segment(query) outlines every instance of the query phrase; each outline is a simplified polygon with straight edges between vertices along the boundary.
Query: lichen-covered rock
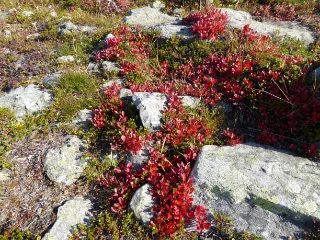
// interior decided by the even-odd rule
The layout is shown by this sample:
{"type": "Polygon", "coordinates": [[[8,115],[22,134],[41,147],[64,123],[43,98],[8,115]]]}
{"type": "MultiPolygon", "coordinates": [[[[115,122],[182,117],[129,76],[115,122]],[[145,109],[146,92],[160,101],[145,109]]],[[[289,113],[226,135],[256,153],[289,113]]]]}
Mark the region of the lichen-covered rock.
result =
{"type": "Polygon", "coordinates": [[[153,1],[150,5],[151,8],[159,9],[159,10],[163,8],[165,8],[165,4],[160,1],[156,0],[157,1],[153,1]]]}
{"type": "Polygon", "coordinates": [[[87,146],[85,143],[76,136],[68,135],[70,136],[66,136],[64,145],[62,147],[49,150],[46,155],[44,162],[44,168],[49,179],[54,182],[58,183],[62,183],[66,185],[70,185],[74,183],[82,174],[85,166],[86,166],[88,159],[83,156],[87,146]]]}
{"type": "Polygon", "coordinates": [[[189,26],[184,25],[179,22],[180,21],[174,21],[176,22],[162,24],[154,27],[155,30],[157,30],[161,31],[161,37],[164,39],[169,39],[173,36],[177,36],[181,37],[183,41],[187,43],[191,42],[197,38],[198,38],[198,36],[190,31],[189,26]]]}
{"type": "Polygon", "coordinates": [[[93,116],[93,111],[88,109],[83,109],[78,112],[75,119],[71,121],[73,122],[72,123],[76,129],[83,129],[84,131],[88,131],[89,129],[89,125],[91,124],[91,120],[93,116]]]}
{"type": "Polygon", "coordinates": [[[133,212],[136,217],[144,226],[149,226],[150,222],[154,216],[152,209],[155,203],[153,200],[151,195],[148,189],[152,186],[149,184],[145,184],[136,191],[133,196],[129,204],[129,210],[133,212]]]}
{"type": "Polygon", "coordinates": [[[96,27],[88,26],[78,26],[73,23],[70,21],[65,21],[67,22],[60,23],[58,26],[58,34],[62,36],[71,34],[72,33],[82,32],[87,33],[89,34],[94,33],[98,30],[97,29],[96,27]]]}
{"type": "Polygon", "coordinates": [[[101,64],[101,66],[102,70],[106,73],[113,71],[120,71],[120,67],[119,64],[113,62],[107,61],[103,61],[101,64]]]}
{"type": "Polygon", "coordinates": [[[6,181],[10,180],[10,171],[7,169],[1,169],[0,172],[0,182],[2,181],[6,181]]]}
{"type": "Polygon", "coordinates": [[[310,221],[312,217],[320,220],[320,171],[319,164],[272,148],[252,143],[237,145],[233,147],[229,146],[220,147],[216,146],[204,146],[190,175],[194,180],[195,193],[194,194],[195,204],[203,204],[211,210],[221,211],[231,215],[239,231],[248,228],[252,232],[262,236],[266,239],[278,239],[296,235],[304,229],[304,222],[310,221]]]}
{"type": "Polygon", "coordinates": [[[62,56],[57,58],[57,62],[60,63],[70,63],[75,61],[74,57],[70,55],[66,56],[62,56]]]}
{"type": "Polygon", "coordinates": [[[193,97],[189,96],[178,96],[182,99],[182,103],[184,107],[189,107],[194,108],[198,106],[200,102],[200,99],[198,98],[193,97]]]}
{"type": "Polygon", "coordinates": [[[58,26],[58,34],[62,36],[66,35],[67,34],[71,34],[73,32],[79,32],[80,30],[78,26],[74,24],[70,21],[65,22],[61,23],[58,26]]]}
{"type": "Polygon", "coordinates": [[[26,87],[20,87],[12,90],[8,93],[0,96],[0,107],[5,107],[11,110],[15,113],[18,120],[20,120],[27,114],[32,114],[36,112],[40,111],[50,106],[53,100],[53,96],[51,92],[47,90],[42,90],[37,86],[32,84],[26,87]]]}
{"type": "Polygon", "coordinates": [[[71,236],[73,232],[76,228],[77,224],[83,224],[88,223],[92,216],[92,214],[88,211],[92,208],[92,204],[90,200],[86,200],[81,197],[79,197],[69,200],[61,206],[59,207],[57,215],[57,219],[52,227],[45,235],[41,240],[67,240],[69,236],[71,236]]]}
{"type": "Polygon", "coordinates": [[[161,124],[161,118],[162,112],[167,105],[167,95],[160,93],[135,92],[132,97],[133,101],[139,112],[142,123],[144,127],[149,129],[152,131],[156,131],[160,130],[161,124]]]}
{"type": "Polygon", "coordinates": [[[182,24],[179,18],[171,16],[161,12],[159,9],[149,7],[140,8],[134,9],[130,12],[130,15],[124,18],[124,22],[128,23],[130,25],[137,25],[148,28],[152,28],[156,30],[160,30],[162,38],[167,39],[175,35],[180,37],[186,42],[190,42],[196,38],[197,36],[190,31],[188,26],[182,24]]]}
{"type": "Polygon", "coordinates": [[[60,80],[62,76],[62,73],[60,72],[56,72],[43,79],[43,81],[42,82],[44,86],[48,88],[52,88],[57,87],[60,80]]]}
{"type": "Polygon", "coordinates": [[[167,23],[171,23],[178,20],[178,18],[170,16],[164,13],[163,13],[158,9],[153,8],[149,7],[145,7],[141,8],[138,8],[134,9],[129,12],[129,16],[124,17],[124,22],[130,25],[138,25],[143,27],[147,27],[159,25],[167,23]]]}
{"type": "Polygon", "coordinates": [[[296,22],[282,21],[265,22],[261,22],[254,20],[250,14],[244,11],[241,11],[228,8],[219,8],[224,12],[228,14],[229,21],[227,24],[232,27],[241,29],[247,24],[255,31],[259,34],[266,35],[272,35],[276,32],[278,32],[279,36],[284,37],[288,37],[295,38],[299,40],[304,41],[308,44],[314,42],[315,38],[312,32],[307,29],[307,28],[302,26],[296,22]]]}

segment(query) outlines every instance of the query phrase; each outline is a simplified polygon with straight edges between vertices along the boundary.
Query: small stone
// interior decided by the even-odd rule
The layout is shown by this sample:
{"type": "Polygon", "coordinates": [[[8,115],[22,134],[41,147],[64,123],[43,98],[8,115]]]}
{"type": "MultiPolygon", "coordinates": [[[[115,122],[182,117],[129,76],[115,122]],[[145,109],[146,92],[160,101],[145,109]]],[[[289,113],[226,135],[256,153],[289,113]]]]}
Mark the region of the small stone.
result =
{"type": "Polygon", "coordinates": [[[135,105],[139,111],[140,116],[143,126],[151,131],[156,131],[160,130],[161,124],[161,118],[162,112],[167,105],[168,101],[167,95],[160,93],[135,92],[132,97],[133,101],[135,105]]]}
{"type": "Polygon", "coordinates": [[[148,148],[144,147],[138,152],[140,153],[136,154],[133,154],[130,150],[127,155],[127,161],[132,163],[133,165],[133,169],[136,170],[140,170],[143,163],[146,163],[149,159],[150,156],[148,148]]]}
{"type": "Polygon", "coordinates": [[[4,169],[0,170],[0,182],[2,181],[6,181],[10,180],[10,171],[7,169],[4,169]]]}
{"type": "Polygon", "coordinates": [[[45,235],[41,240],[67,240],[73,234],[73,230],[75,230],[78,224],[87,224],[93,216],[89,211],[93,208],[91,200],[86,200],[81,197],[77,197],[68,201],[58,208],[57,219],[52,227],[45,235]]]}
{"type": "Polygon", "coordinates": [[[26,36],[26,39],[36,39],[41,35],[38,33],[33,33],[35,34],[30,34],[26,36]]]}
{"type": "Polygon", "coordinates": [[[152,186],[149,184],[145,184],[136,191],[133,196],[129,204],[129,210],[133,212],[136,217],[144,226],[149,226],[150,222],[154,216],[152,209],[155,203],[152,198],[151,193],[150,195],[149,188],[152,186]]]}
{"type": "Polygon", "coordinates": [[[88,64],[87,69],[88,72],[96,73],[99,72],[99,64],[98,63],[94,63],[92,62],[88,64]]]}
{"type": "Polygon", "coordinates": [[[58,33],[61,37],[62,36],[66,34],[70,34],[74,32],[79,32],[80,30],[78,26],[74,24],[70,21],[66,21],[68,22],[64,22],[58,25],[58,33]]]}
{"type": "Polygon", "coordinates": [[[200,99],[198,98],[193,97],[189,96],[178,96],[182,99],[182,103],[184,107],[187,107],[194,108],[198,106],[200,102],[200,99]]]}
{"type": "Polygon", "coordinates": [[[55,11],[51,11],[50,14],[52,17],[57,17],[57,13],[55,11]]]}
{"type": "Polygon", "coordinates": [[[74,57],[70,55],[66,56],[62,56],[57,59],[57,62],[60,63],[70,63],[75,61],[74,57]]]}
{"type": "Polygon", "coordinates": [[[87,33],[88,34],[92,34],[96,33],[97,29],[96,27],[88,26],[83,26],[79,27],[81,32],[87,33]]]}
{"type": "Polygon", "coordinates": [[[52,88],[57,87],[62,76],[62,73],[60,72],[56,72],[43,79],[43,81],[42,82],[44,86],[48,88],[52,88]]]}
{"type": "Polygon", "coordinates": [[[102,42],[102,46],[106,48],[107,47],[108,47],[107,43],[105,42],[109,39],[111,39],[115,37],[112,33],[109,33],[104,39],[102,42]]]}
{"type": "Polygon", "coordinates": [[[78,112],[76,117],[72,122],[76,129],[83,129],[84,131],[88,131],[89,129],[90,123],[91,125],[91,120],[93,116],[93,112],[92,110],[84,109],[78,112]]]}
{"type": "Polygon", "coordinates": [[[4,37],[10,37],[12,34],[10,30],[5,30],[4,33],[4,37]]]}
{"type": "Polygon", "coordinates": [[[123,84],[124,80],[121,78],[116,78],[118,77],[114,78],[106,83],[104,83],[101,87],[103,91],[105,88],[111,87],[113,84],[117,84],[121,86],[123,84]]]}
{"type": "Polygon", "coordinates": [[[101,65],[103,71],[106,73],[113,71],[118,71],[116,72],[120,71],[120,66],[116,63],[108,61],[103,61],[101,65]]]}
{"type": "Polygon", "coordinates": [[[120,98],[126,100],[132,100],[132,91],[130,89],[122,88],[120,91],[120,98]]]}
{"type": "Polygon", "coordinates": [[[29,17],[33,15],[34,13],[31,11],[23,11],[22,14],[24,16],[29,17]]]}
{"type": "Polygon", "coordinates": [[[151,8],[160,9],[165,8],[165,4],[160,1],[156,0],[158,1],[153,1],[150,5],[151,8]]]}

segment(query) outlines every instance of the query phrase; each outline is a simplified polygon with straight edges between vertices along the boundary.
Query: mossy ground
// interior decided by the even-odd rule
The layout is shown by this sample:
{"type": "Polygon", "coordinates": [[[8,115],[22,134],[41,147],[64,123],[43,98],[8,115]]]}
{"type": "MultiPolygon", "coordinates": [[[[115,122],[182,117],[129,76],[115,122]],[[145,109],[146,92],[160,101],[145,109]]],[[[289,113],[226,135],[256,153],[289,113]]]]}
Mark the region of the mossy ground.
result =
{"type": "MultiPolygon", "coordinates": [[[[64,126],[56,127],[56,123],[70,121],[78,111],[85,108],[94,109],[104,100],[100,90],[101,83],[108,81],[110,76],[89,74],[86,70],[91,54],[104,36],[121,24],[122,14],[107,16],[98,11],[85,11],[79,7],[71,9],[72,5],[79,6],[80,0],[66,0],[62,1],[50,0],[13,1],[3,0],[0,4],[0,13],[11,10],[5,21],[0,19],[0,33],[10,30],[11,36],[0,35],[0,92],[5,92],[12,88],[33,83],[42,86],[41,80],[49,74],[58,71],[64,71],[62,79],[57,87],[53,91],[55,95],[54,102],[48,110],[33,116],[28,116],[20,123],[16,121],[14,115],[6,109],[0,108],[0,169],[9,168],[13,181],[1,183],[0,202],[0,233],[0,239],[35,239],[44,234],[48,226],[54,222],[56,216],[52,210],[64,201],[78,194],[91,196],[97,199],[96,217],[89,226],[80,226],[72,239],[99,239],[99,235],[121,240],[124,235],[129,239],[153,239],[157,237],[148,229],[144,229],[129,214],[120,219],[114,219],[111,213],[105,212],[103,191],[92,192],[96,178],[118,163],[105,156],[105,149],[110,147],[107,142],[100,141],[99,134],[93,127],[87,133],[64,126]],[[86,171],[86,176],[71,187],[57,186],[46,178],[42,164],[46,151],[51,148],[61,145],[63,136],[68,133],[75,133],[91,142],[91,147],[88,153],[92,159],[86,171]],[[71,20],[74,24],[95,26],[98,31],[94,34],[77,33],[62,37],[58,35],[58,25],[62,19],[71,20]],[[64,55],[73,55],[76,59],[75,63],[57,64],[56,58],[64,55]],[[33,15],[29,17],[23,15],[22,11],[34,11],[33,15]],[[39,37],[31,37],[35,33],[39,33],[39,37]],[[54,11],[57,17],[50,13],[54,11]]],[[[210,54],[211,49],[220,52],[233,51],[239,43],[235,33],[230,30],[230,34],[225,34],[217,42],[198,41],[188,45],[184,44],[177,38],[172,38],[165,44],[154,46],[151,56],[151,64],[157,65],[163,60],[171,61],[173,66],[179,66],[189,60],[199,63],[210,54]]],[[[285,1],[279,0],[230,1],[226,0],[215,0],[214,5],[240,7],[253,12],[256,5],[263,4],[279,4],[286,2],[296,4],[300,10],[299,14],[308,13],[319,14],[319,3],[311,0],[304,1],[296,0],[285,1]]],[[[319,57],[320,44],[315,44],[307,49],[300,42],[286,38],[281,45],[281,52],[291,55],[298,54],[306,58],[315,59],[319,57]]],[[[235,124],[226,121],[223,116],[204,109],[202,115],[211,127],[217,129],[235,124]]],[[[214,232],[231,240],[233,235],[240,239],[255,239],[237,235],[228,227],[222,225],[214,232]]],[[[282,68],[281,59],[271,59],[266,55],[261,55],[261,61],[266,65],[282,68]]],[[[176,6],[183,5],[187,8],[200,8],[199,1],[176,1],[176,6]]],[[[198,234],[181,233],[181,239],[196,239],[198,234]]],[[[320,27],[319,22],[311,22],[310,26],[316,33],[320,27]]],[[[217,214],[216,218],[229,225],[228,220],[217,214]]],[[[139,80],[143,82],[149,79],[147,73],[139,80]]],[[[147,4],[149,1],[136,1],[136,5],[147,4]]],[[[207,144],[220,141],[216,138],[207,144]]],[[[198,114],[191,111],[190,114],[198,114]]]]}

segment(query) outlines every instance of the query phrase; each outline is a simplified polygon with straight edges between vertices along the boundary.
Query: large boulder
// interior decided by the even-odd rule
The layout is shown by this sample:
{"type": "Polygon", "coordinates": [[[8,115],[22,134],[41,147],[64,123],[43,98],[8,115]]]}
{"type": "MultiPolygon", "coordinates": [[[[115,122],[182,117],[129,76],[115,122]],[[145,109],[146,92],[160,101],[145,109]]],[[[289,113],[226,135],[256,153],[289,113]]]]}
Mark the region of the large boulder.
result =
{"type": "Polygon", "coordinates": [[[133,101],[139,112],[142,123],[144,127],[149,129],[152,131],[156,131],[160,130],[161,124],[161,118],[162,112],[167,105],[167,95],[165,94],[154,92],[155,93],[139,92],[135,92],[132,97],[133,101]]]}
{"type": "Polygon", "coordinates": [[[88,211],[92,208],[92,204],[90,200],[86,200],[81,197],[77,197],[68,201],[58,208],[57,219],[52,227],[45,235],[41,240],[67,240],[69,236],[72,236],[73,230],[77,229],[76,228],[77,224],[83,224],[88,223],[92,216],[92,214],[88,211]]]}
{"type": "Polygon", "coordinates": [[[232,27],[241,29],[247,24],[254,30],[259,34],[266,35],[272,35],[277,31],[281,37],[288,37],[295,38],[299,40],[304,41],[308,44],[314,42],[315,38],[312,32],[305,27],[302,26],[296,22],[288,21],[283,21],[261,22],[254,20],[250,14],[244,11],[236,10],[228,8],[219,8],[224,12],[228,14],[229,20],[228,25],[232,27]]]}
{"type": "Polygon", "coordinates": [[[194,194],[195,204],[203,204],[209,209],[223,212],[230,215],[235,221],[235,226],[240,231],[246,229],[267,239],[286,239],[294,234],[297,238],[305,227],[305,223],[313,218],[320,219],[320,171],[319,164],[297,156],[268,147],[252,143],[233,146],[226,146],[222,147],[214,146],[204,146],[199,154],[198,159],[190,175],[194,180],[195,190],[194,194]]]}
{"type": "Polygon", "coordinates": [[[84,157],[84,152],[88,146],[76,136],[70,135],[66,136],[64,145],[59,148],[51,149],[47,152],[44,162],[44,168],[49,179],[56,183],[62,183],[66,185],[70,185],[74,183],[82,174],[85,167],[87,163],[88,159],[84,157]]]}
{"type": "Polygon", "coordinates": [[[12,90],[8,93],[0,96],[0,107],[5,107],[11,110],[15,113],[18,120],[20,120],[27,114],[32,114],[36,112],[40,111],[50,106],[53,100],[53,96],[51,92],[47,90],[42,90],[37,86],[32,84],[26,87],[20,87],[12,90]]]}

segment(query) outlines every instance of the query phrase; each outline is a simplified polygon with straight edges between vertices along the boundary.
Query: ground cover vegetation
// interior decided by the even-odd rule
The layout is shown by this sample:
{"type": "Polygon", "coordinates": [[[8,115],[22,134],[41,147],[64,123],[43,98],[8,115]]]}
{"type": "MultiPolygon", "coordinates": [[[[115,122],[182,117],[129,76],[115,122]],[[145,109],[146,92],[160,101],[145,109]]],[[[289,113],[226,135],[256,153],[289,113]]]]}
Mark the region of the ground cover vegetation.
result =
{"type": "MultiPolygon", "coordinates": [[[[143,1],[114,1],[115,6],[106,1],[68,0],[56,2],[35,0],[22,2],[22,8],[43,7],[53,3],[58,11],[71,17],[80,24],[86,23],[83,16],[98,28],[98,33],[88,39],[83,34],[58,37],[57,29],[58,21],[48,18],[49,14],[34,15],[31,20],[13,12],[10,18],[11,24],[22,24],[28,32],[32,27],[32,22],[39,19],[43,22],[40,39],[25,40],[27,44],[15,49],[20,31],[8,38],[0,38],[1,48],[10,48],[11,54],[0,55],[1,77],[1,90],[5,91],[15,86],[25,85],[31,81],[29,76],[41,76],[54,70],[68,70],[55,90],[55,102],[47,112],[34,117],[34,121],[31,125],[29,115],[23,123],[18,123],[7,109],[0,109],[1,150],[8,152],[13,142],[36,131],[39,138],[51,133],[74,131],[67,128],[49,128],[58,121],[70,121],[77,111],[86,108],[94,109],[93,125],[89,133],[75,132],[80,136],[89,140],[91,144],[89,154],[93,157],[86,170],[87,185],[95,190],[95,196],[102,202],[95,211],[96,216],[88,226],[80,226],[71,239],[140,239],[171,238],[196,239],[206,230],[209,237],[224,239],[260,239],[253,234],[237,232],[228,217],[215,212],[210,218],[204,206],[192,206],[192,180],[188,176],[203,144],[236,144],[251,140],[293,151],[312,160],[319,160],[318,143],[320,139],[320,117],[319,84],[306,77],[312,70],[320,66],[319,57],[320,45],[315,43],[307,49],[302,42],[291,39],[280,41],[276,37],[260,36],[247,26],[240,30],[226,28],[227,16],[215,8],[204,9],[186,15],[183,20],[201,39],[188,44],[178,37],[173,37],[166,42],[162,41],[158,32],[120,25],[120,16],[132,6],[148,3],[143,1]],[[133,104],[121,100],[119,94],[122,87],[130,88],[132,92],[144,91],[165,93],[168,97],[168,107],[163,111],[161,131],[150,132],[142,126],[138,113],[133,104]],[[81,73],[89,60],[87,56],[104,35],[111,32],[115,37],[106,41],[107,46],[96,53],[94,60],[99,63],[104,60],[115,61],[122,67],[118,75],[125,77],[124,86],[113,84],[100,95],[99,86],[101,78],[81,73]],[[157,202],[153,209],[156,214],[150,229],[142,227],[126,210],[134,191],[146,183],[151,183],[150,193],[157,202]],[[145,147],[149,149],[150,159],[138,170],[134,170],[132,164],[124,161],[128,150],[135,154],[145,147]],[[71,65],[56,64],[53,59],[68,54],[77,55],[80,63],[71,65]],[[200,102],[195,109],[182,106],[181,94],[199,98],[200,102]],[[220,100],[233,107],[232,121],[215,107],[220,100]],[[116,160],[102,156],[110,150],[119,152],[120,158],[116,160]],[[17,68],[16,63],[22,54],[26,60],[22,63],[27,65],[17,68]],[[113,15],[116,20],[106,23],[105,15],[113,15]],[[185,229],[191,226],[194,232],[189,234],[185,229]],[[38,45],[43,51],[33,51],[38,45]],[[38,59],[47,59],[45,65],[38,59]]],[[[297,20],[310,25],[316,32],[319,27],[319,4],[315,1],[279,1],[225,1],[215,2],[216,6],[232,6],[247,9],[260,18],[283,20],[297,20]]],[[[10,230],[0,228],[0,239],[36,239],[45,229],[38,230],[33,233],[16,230],[17,225],[12,224],[10,230]]],[[[172,7],[200,8],[206,2],[192,1],[170,1],[167,5],[168,12],[172,7]]],[[[306,233],[306,238],[315,239],[319,236],[319,230],[316,226],[312,233],[306,233]]],[[[1,168],[12,166],[9,161],[0,161],[1,168]]],[[[12,3],[5,2],[1,7],[13,7],[12,3]]]]}

